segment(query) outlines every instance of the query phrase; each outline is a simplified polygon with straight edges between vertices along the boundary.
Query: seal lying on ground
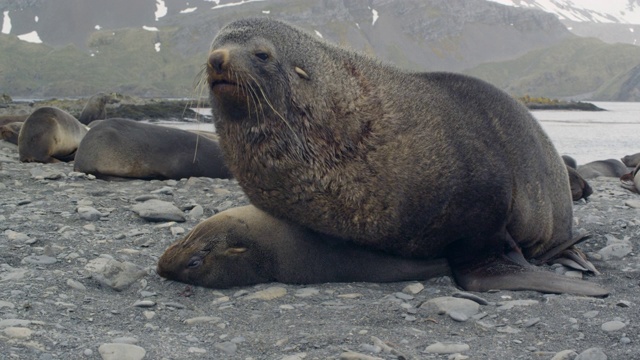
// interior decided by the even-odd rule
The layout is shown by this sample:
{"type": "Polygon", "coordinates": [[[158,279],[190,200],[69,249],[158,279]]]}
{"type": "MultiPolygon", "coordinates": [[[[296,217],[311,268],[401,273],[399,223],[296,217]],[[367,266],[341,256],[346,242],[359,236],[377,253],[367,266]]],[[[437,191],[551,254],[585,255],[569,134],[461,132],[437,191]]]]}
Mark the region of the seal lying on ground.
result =
{"type": "Polygon", "coordinates": [[[0,115],[0,126],[15,122],[24,122],[29,115],[0,115]]]}
{"type": "Polygon", "coordinates": [[[218,143],[204,136],[183,130],[118,118],[97,121],[79,146],[74,165],[75,171],[93,174],[100,178],[107,179],[128,178],[151,179],[178,179],[192,177],[230,178],[231,174],[224,163],[218,143]]]}
{"type": "Polygon", "coordinates": [[[620,178],[622,176],[630,172],[629,170],[620,160],[614,159],[609,159],[603,160],[594,161],[578,166],[577,170],[583,178],[588,179],[595,178],[599,176],[612,177],[620,178]]]}
{"type": "Polygon", "coordinates": [[[573,167],[567,166],[567,171],[568,171],[570,187],[573,201],[577,201],[584,198],[586,200],[593,192],[592,188],[588,183],[573,167]]]}
{"type": "Polygon", "coordinates": [[[277,217],[339,239],[404,257],[426,259],[446,258],[459,285],[467,290],[510,289],[603,296],[609,292],[585,281],[567,282],[566,277],[537,269],[526,261],[545,262],[577,242],[572,235],[572,204],[566,167],[544,131],[523,105],[488,83],[462,75],[446,73],[410,73],[328,43],[283,22],[265,18],[237,20],[224,27],[214,39],[208,60],[207,73],[213,115],[225,160],[253,205],[277,217]]]}
{"type": "Polygon", "coordinates": [[[12,122],[7,124],[0,126],[0,139],[4,140],[17,145],[18,141],[19,134],[23,124],[22,122],[12,122]]]}
{"type": "Polygon", "coordinates": [[[420,280],[449,274],[449,267],[444,259],[430,260],[407,259],[368,249],[280,220],[252,206],[244,206],[227,210],[215,215],[200,223],[183,238],[170,246],[159,259],[157,270],[159,275],[169,279],[211,288],[226,288],[274,281],[292,284],[305,284],[331,282],[384,282],[420,280]]]}
{"type": "Polygon", "coordinates": [[[640,192],[640,173],[639,175],[640,168],[640,164],[638,164],[634,170],[629,173],[619,177],[623,187],[631,191],[636,193],[640,192]]]}
{"type": "Polygon", "coordinates": [[[577,161],[572,157],[568,155],[562,155],[561,157],[564,162],[566,166],[575,169],[577,169],[577,161]]]}
{"type": "Polygon", "coordinates": [[[20,131],[18,139],[18,146],[20,161],[25,162],[36,162],[47,163],[63,161],[67,162],[73,160],[77,149],[80,142],[87,132],[87,128],[78,121],[75,117],[63,110],[53,107],[43,107],[34,111],[24,122],[20,131]]]}
{"type": "Polygon", "coordinates": [[[624,164],[626,166],[632,168],[634,168],[640,164],[640,153],[637,153],[633,154],[624,156],[621,160],[624,164]]]}

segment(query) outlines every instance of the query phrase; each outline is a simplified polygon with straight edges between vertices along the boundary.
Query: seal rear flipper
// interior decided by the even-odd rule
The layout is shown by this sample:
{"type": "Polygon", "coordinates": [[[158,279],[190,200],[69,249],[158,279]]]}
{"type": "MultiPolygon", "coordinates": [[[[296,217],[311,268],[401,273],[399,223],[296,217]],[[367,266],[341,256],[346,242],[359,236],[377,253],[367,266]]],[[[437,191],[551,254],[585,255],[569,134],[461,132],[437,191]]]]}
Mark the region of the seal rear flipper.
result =
{"type": "Polygon", "coordinates": [[[550,249],[546,252],[531,259],[531,262],[537,265],[545,264],[554,258],[557,257],[566,250],[571,249],[574,245],[579,243],[585,240],[591,236],[587,230],[583,229],[576,229],[573,233],[572,238],[565,242],[561,243],[550,249]]]}
{"type": "Polygon", "coordinates": [[[491,290],[529,290],[547,293],[563,293],[599,297],[604,297],[608,295],[609,291],[594,284],[581,280],[573,279],[540,269],[532,265],[526,266],[514,262],[511,258],[521,256],[512,251],[507,255],[496,255],[492,257],[482,259],[475,263],[460,264],[451,267],[457,283],[465,290],[481,292],[491,290]]]}

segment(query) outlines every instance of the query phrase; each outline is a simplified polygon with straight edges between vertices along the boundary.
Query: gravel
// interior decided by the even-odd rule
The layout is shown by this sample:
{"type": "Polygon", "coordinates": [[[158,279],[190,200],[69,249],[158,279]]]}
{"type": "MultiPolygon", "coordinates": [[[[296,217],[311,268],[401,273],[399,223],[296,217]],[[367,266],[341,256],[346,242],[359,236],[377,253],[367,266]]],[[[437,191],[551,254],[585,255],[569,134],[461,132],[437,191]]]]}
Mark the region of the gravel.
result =
{"type": "MultiPolygon", "coordinates": [[[[591,238],[579,245],[603,274],[584,278],[612,290],[610,296],[604,299],[512,291],[462,293],[448,277],[397,283],[342,283],[296,286],[276,283],[222,290],[200,288],[162,279],[155,272],[156,261],[166,247],[205,218],[223,210],[249,203],[235,181],[201,178],[166,181],[127,181],[107,182],[73,171],[72,164],[34,164],[18,162],[16,147],[0,141],[0,352],[2,359],[420,359],[640,359],[639,333],[640,265],[637,243],[640,237],[639,196],[621,188],[617,179],[602,178],[589,181],[595,191],[589,202],[574,203],[575,226],[590,231],[591,238]],[[150,210],[168,209],[163,217],[141,211],[135,206],[151,202],[150,210]]],[[[571,271],[558,263],[547,268],[562,274],[571,271]]]]}

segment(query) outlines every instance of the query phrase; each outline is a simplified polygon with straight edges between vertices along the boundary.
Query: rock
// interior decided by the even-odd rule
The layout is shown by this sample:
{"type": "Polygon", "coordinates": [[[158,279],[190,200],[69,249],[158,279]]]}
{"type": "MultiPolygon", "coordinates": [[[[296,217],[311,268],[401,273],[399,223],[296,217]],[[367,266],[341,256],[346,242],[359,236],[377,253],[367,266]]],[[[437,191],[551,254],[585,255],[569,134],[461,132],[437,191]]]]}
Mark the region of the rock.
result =
{"type": "Polygon", "coordinates": [[[214,345],[214,346],[228,355],[233,355],[236,353],[237,349],[237,344],[233,342],[227,341],[228,342],[218,343],[214,345]]]}
{"type": "Polygon", "coordinates": [[[617,321],[612,321],[606,322],[601,325],[602,330],[609,332],[616,331],[621,329],[625,327],[626,325],[625,323],[615,320],[617,321]]]}
{"type": "Polygon", "coordinates": [[[406,286],[402,291],[403,292],[412,295],[416,295],[421,292],[424,288],[424,285],[418,282],[411,284],[406,286]]]}
{"type": "Polygon", "coordinates": [[[62,172],[58,170],[45,167],[35,167],[29,170],[29,171],[33,179],[40,179],[55,180],[68,177],[62,172]]]}
{"type": "Polygon", "coordinates": [[[535,300],[513,300],[511,301],[507,301],[499,302],[498,305],[499,305],[498,310],[509,310],[516,306],[529,306],[534,305],[539,303],[539,301],[535,300]]]}
{"type": "Polygon", "coordinates": [[[208,316],[199,316],[201,317],[197,317],[184,320],[184,323],[188,325],[195,325],[205,323],[216,323],[218,322],[222,319],[218,317],[208,316]]]}
{"type": "Polygon", "coordinates": [[[53,264],[57,262],[57,259],[53,257],[42,255],[34,255],[32,256],[28,256],[22,259],[22,263],[41,265],[48,265],[53,264]]]}
{"type": "Polygon", "coordinates": [[[604,352],[599,348],[590,348],[580,353],[574,360],[607,360],[608,358],[604,352]]]}
{"type": "Polygon", "coordinates": [[[184,213],[172,203],[155,199],[151,199],[133,206],[132,210],[142,218],[148,221],[155,222],[172,221],[181,222],[185,222],[186,220],[184,213]]]}
{"type": "Polygon", "coordinates": [[[304,289],[299,289],[294,295],[294,296],[304,298],[314,296],[319,294],[319,290],[315,288],[302,288],[304,289]]]}
{"type": "Polygon", "coordinates": [[[4,329],[4,334],[10,338],[19,339],[26,339],[30,338],[33,332],[33,331],[27,328],[21,327],[8,327],[4,329]]]}
{"type": "Polygon", "coordinates": [[[18,319],[6,319],[4,320],[0,320],[0,329],[3,329],[9,327],[23,327],[32,324],[32,321],[28,320],[18,319]]]}
{"type": "Polygon", "coordinates": [[[96,221],[103,217],[104,215],[96,209],[90,206],[79,206],[76,210],[80,217],[81,218],[85,220],[92,221],[96,221]]]}
{"type": "Polygon", "coordinates": [[[456,312],[460,316],[464,315],[470,317],[478,313],[480,305],[475,302],[470,300],[452,297],[439,297],[430,300],[419,306],[421,308],[431,312],[447,314],[449,315],[452,312],[456,312]]]}
{"type": "Polygon", "coordinates": [[[468,351],[470,349],[469,345],[462,343],[447,343],[437,342],[429,346],[423,351],[427,353],[448,354],[460,353],[468,351]]]}
{"type": "Polygon", "coordinates": [[[286,288],[280,287],[269,287],[269,288],[256,292],[245,297],[244,299],[249,300],[253,299],[266,300],[271,300],[285,296],[287,292],[286,288]]]}
{"type": "Polygon", "coordinates": [[[127,288],[136,281],[147,275],[145,270],[130,262],[121,262],[108,258],[100,257],[89,262],[85,267],[85,269],[93,273],[93,278],[103,284],[112,288],[117,291],[121,291],[127,288]]]}
{"type": "Polygon", "coordinates": [[[573,350],[564,350],[555,354],[551,359],[552,360],[571,360],[575,358],[578,354],[573,350]]]}
{"type": "Polygon", "coordinates": [[[343,353],[342,354],[341,352],[339,360],[384,360],[383,358],[371,356],[355,352],[349,351],[343,353]]]}
{"type": "Polygon", "coordinates": [[[139,346],[130,344],[114,343],[107,343],[100,345],[98,350],[103,360],[139,360],[143,359],[146,354],[146,350],[139,346]]]}
{"type": "Polygon", "coordinates": [[[633,248],[630,242],[620,242],[606,246],[597,252],[602,256],[602,260],[619,259],[627,255],[633,251],[633,248]]]}
{"type": "Polygon", "coordinates": [[[85,291],[86,289],[86,287],[81,283],[77,281],[72,279],[68,279],[66,283],[68,286],[77,290],[85,291]]]}

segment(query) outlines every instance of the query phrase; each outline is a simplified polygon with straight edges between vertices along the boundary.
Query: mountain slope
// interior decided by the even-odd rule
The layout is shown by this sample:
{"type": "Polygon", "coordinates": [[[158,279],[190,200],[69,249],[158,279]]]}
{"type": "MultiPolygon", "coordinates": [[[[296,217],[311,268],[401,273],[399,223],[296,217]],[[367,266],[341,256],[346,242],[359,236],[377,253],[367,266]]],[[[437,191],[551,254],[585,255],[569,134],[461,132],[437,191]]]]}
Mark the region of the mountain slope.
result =
{"type": "MultiPolygon", "coordinates": [[[[489,63],[478,66],[464,72],[470,75],[479,77],[497,85],[512,94],[518,96],[528,95],[533,96],[543,96],[561,98],[592,98],[595,93],[612,79],[628,72],[635,66],[640,64],[640,47],[622,44],[611,45],[596,39],[579,38],[565,41],[557,45],[541,50],[535,50],[517,59],[503,62],[489,63]]],[[[609,100],[618,100],[616,97],[609,100]]],[[[610,84],[613,90],[614,84],[610,84]]]]}
{"type": "Polygon", "coordinates": [[[525,10],[477,0],[408,0],[400,2],[389,0],[331,0],[320,2],[314,0],[242,2],[242,5],[227,6],[241,1],[176,0],[172,2],[159,0],[56,0],[55,4],[42,0],[0,0],[0,9],[11,21],[9,33],[0,37],[0,52],[9,56],[0,56],[0,91],[19,97],[85,96],[98,91],[129,92],[133,95],[185,97],[193,95],[193,82],[205,59],[211,40],[224,24],[238,18],[250,16],[269,16],[294,23],[330,41],[372,54],[404,68],[423,71],[439,70],[458,71],[486,62],[513,59],[531,50],[550,46],[573,36],[554,16],[540,11],[525,10]],[[38,45],[16,40],[16,36],[35,31],[43,43],[38,45]]]}

